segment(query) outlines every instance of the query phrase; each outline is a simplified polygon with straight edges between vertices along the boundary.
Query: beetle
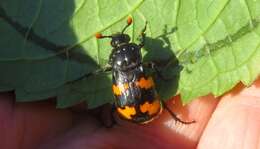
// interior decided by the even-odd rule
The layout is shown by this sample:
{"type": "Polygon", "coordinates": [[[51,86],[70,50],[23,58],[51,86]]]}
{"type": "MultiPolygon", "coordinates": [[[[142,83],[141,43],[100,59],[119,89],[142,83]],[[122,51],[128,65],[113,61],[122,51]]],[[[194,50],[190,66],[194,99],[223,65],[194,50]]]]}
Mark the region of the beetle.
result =
{"type": "Polygon", "coordinates": [[[132,18],[128,17],[126,26],[122,30],[121,32],[117,33],[107,36],[105,36],[100,33],[96,33],[96,39],[108,38],[112,39],[110,43],[113,49],[109,57],[109,62],[108,62],[111,67],[112,75],[112,89],[115,99],[115,109],[120,117],[131,122],[141,124],[145,124],[153,120],[158,117],[164,108],[168,111],[175,120],[184,124],[190,124],[196,121],[185,122],[178,118],[167,106],[160,98],[155,88],[155,84],[152,77],[145,72],[146,66],[154,70],[161,76],[159,72],[155,63],[151,62],[145,64],[142,60],[141,49],[145,44],[145,34],[147,22],[141,32],[140,37],[140,43],[138,44],[131,42],[130,36],[124,32],[132,23],[132,18]]]}

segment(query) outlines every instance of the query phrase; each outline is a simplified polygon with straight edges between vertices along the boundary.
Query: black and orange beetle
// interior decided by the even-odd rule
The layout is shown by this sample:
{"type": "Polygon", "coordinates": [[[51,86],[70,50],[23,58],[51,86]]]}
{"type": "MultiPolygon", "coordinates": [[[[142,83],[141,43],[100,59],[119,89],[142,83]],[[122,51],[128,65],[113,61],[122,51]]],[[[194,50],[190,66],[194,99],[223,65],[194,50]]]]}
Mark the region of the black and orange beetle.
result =
{"type": "Polygon", "coordinates": [[[155,69],[157,73],[158,73],[155,63],[151,62],[148,64],[142,64],[141,48],[145,45],[145,33],[147,22],[141,33],[141,39],[140,44],[132,43],[131,44],[129,35],[123,32],[132,24],[132,19],[130,16],[127,20],[127,24],[120,33],[113,34],[108,36],[104,36],[100,33],[96,33],[96,38],[100,39],[103,38],[111,38],[111,45],[113,48],[109,58],[109,65],[111,66],[113,83],[112,87],[113,93],[115,97],[115,108],[120,117],[124,119],[135,123],[142,124],[148,123],[158,116],[162,111],[164,107],[172,115],[175,120],[180,122],[186,124],[194,123],[194,121],[188,122],[183,121],[176,116],[166,105],[160,98],[155,88],[155,85],[152,77],[146,74],[145,67],[150,67],[151,69],[155,69]]]}

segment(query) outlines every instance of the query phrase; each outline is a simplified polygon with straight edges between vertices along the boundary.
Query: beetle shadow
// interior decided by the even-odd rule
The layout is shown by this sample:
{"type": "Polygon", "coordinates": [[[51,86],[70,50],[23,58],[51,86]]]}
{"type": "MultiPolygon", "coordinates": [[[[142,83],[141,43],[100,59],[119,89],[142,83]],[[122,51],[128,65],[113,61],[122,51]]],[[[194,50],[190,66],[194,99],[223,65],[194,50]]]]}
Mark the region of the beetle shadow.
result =
{"type": "Polygon", "coordinates": [[[173,51],[169,37],[171,35],[177,30],[177,27],[174,27],[169,30],[167,25],[165,25],[163,30],[163,34],[158,36],[154,38],[146,37],[145,40],[146,43],[144,49],[148,50],[146,54],[143,59],[145,63],[146,62],[152,61],[156,63],[161,74],[164,78],[164,79],[160,77],[154,73],[153,74],[155,77],[156,87],[162,99],[164,100],[168,99],[177,93],[178,87],[179,78],[182,67],[179,63],[178,59],[173,51]]]}
{"type": "MultiPolygon", "coordinates": [[[[25,54],[20,56],[28,57],[29,60],[23,58],[19,62],[19,64],[16,63],[5,66],[7,71],[0,74],[0,82],[12,86],[16,86],[7,81],[4,80],[10,71],[14,72],[19,71],[16,73],[12,73],[17,80],[25,80],[24,84],[21,84],[25,87],[15,91],[17,97],[20,97],[20,101],[28,101],[38,99],[38,100],[45,99],[52,96],[59,96],[58,100],[59,107],[67,107],[82,101],[99,101],[104,100],[103,97],[96,97],[97,92],[95,88],[102,88],[101,94],[112,97],[111,89],[103,89],[106,85],[110,88],[111,80],[106,76],[93,76],[76,81],[79,78],[100,68],[96,61],[88,55],[86,48],[78,44],[79,40],[74,30],[71,26],[71,19],[75,12],[75,1],[69,1],[64,2],[56,1],[42,1],[41,6],[47,9],[42,9],[38,14],[39,8],[36,7],[39,5],[38,1],[33,1],[30,5],[30,9],[25,9],[26,5],[20,6],[7,0],[3,0],[0,5],[0,20],[2,21],[0,32],[6,34],[5,38],[0,42],[1,49],[13,49],[12,45],[6,39],[19,37],[15,44],[21,44],[19,51],[24,51],[25,54]],[[4,30],[5,28],[9,29],[9,32],[4,30]],[[45,57],[42,59],[36,59],[39,57],[45,57]],[[34,21],[35,17],[37,17],[37,21],[34,21]],[[17,69],[17,65],[20,65],[19,69],[17,69]],[[49,8],[54,6],[55,9],[49,8]],[[30,58],[34,59],[36,60],[30,60],[30,58]],[[22,97],[27,99],[21,99],[22,97]],[[95,98],[101,98],[98,100],[95,98]]],[[[17,53],[13,53],[13,55],[17,55],[17,53]]]]}

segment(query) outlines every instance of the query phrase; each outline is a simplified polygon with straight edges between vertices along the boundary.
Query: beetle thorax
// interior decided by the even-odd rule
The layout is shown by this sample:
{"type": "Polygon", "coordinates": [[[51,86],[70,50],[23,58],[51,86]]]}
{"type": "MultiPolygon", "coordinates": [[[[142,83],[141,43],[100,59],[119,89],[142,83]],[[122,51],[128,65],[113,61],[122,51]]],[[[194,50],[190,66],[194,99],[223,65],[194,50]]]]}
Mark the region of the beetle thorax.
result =
{"type": "Polygon", "coordinates": [[[113,49],[113,52],[111,53],[110,60],[111,64],[113,68],[113,69],[123,71],[127,71],[130,69],[132,69],[139,66],[140,65],[142,60],[141,56],[140,49],[136,44],[131,43],[129,44],[125,44],[117,48],[113,49]]]}

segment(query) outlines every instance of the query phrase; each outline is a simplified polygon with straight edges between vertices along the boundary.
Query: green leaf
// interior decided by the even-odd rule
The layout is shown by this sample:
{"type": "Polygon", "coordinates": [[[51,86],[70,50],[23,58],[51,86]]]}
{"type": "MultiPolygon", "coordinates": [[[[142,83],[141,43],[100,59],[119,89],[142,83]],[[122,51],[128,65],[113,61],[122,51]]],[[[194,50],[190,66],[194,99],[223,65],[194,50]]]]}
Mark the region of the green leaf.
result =
{"type": "MultiPolygon", "coordinates": [[[[260,41],[260,29],[259,25],[260,7],[260,2],[247,0],[239,2],[230,0],[230,1],[227,0],[222,3],[216,2],[215,3],[203,1],[194,4],[195,9],[192,17],[191,15],[189,21],[195,23],[187,23],[183,26],[179,25],[178,37],[183,49],[189,49],[182,53],[184,60],[187,55],[193,59],[195,59],[195,62],[187,62],[187,57],[185,61],[188,63],[184,65],[185,69],[181,73],[179,88],[183,99],[187,103],[193,98],[211,93],[216,96],[219,96],[226,92],[236,85],[241,80],[245,85],[249,85],[258,77],[260,70],[259,64],[260,62],[260,49],[259,45],[260,41]],[[193,30],[189,37],[181,32],[186,32],[191,26],[193,30]]],[[[182,3],[179,13],[183,19],[189,17],[181,11],[189,4],[182,3]]],[[[180,25],[183,21],[179,21],[180,25]]]]}
{"type": "Polygon", "coordinates": [[[87,102],[90,109],[108,102],[113,102],[113,96],[111,90],[111,73],[98,74],[78,80],[83,76],[106,66],[111,49],[108,39],[96,40],[93,35],[98,32],[108,35],[120,31],[125,25],[127,16],[133,16],[133,24],[127,29],[127,33],[132,37],[133,42],[138,42],[137,38],[146,21],[148,21],[146,44],[142,52],[145,61],[154,61],[161,62],[160,68],[164,76],[172,79],[168,81],[163,81],[156,77],[157,88],[162,99],[167,99],[177,93],[181,94],[184,103],[188,103],[194,98],[212,93],[216,96],[222,95],[241,81],[246,85],[250,85],[260,74],[260,44],[260,1],[254,0],[245,0],[241,1],[229,0],[212,1],[208,0],[163,0],[159,1],[153,0],[98,0],[94,1],[80,0],[71,1],[31,0],[20,1],[16,0],[1,0],[0,5],[0,34],[0,66],[2,70],[0,74],[0,91],[15,90],[17,101],[29,101],[40,100],[57,95],[57,106],[61,108],[68,107],[81,102],[87,102]]]}

